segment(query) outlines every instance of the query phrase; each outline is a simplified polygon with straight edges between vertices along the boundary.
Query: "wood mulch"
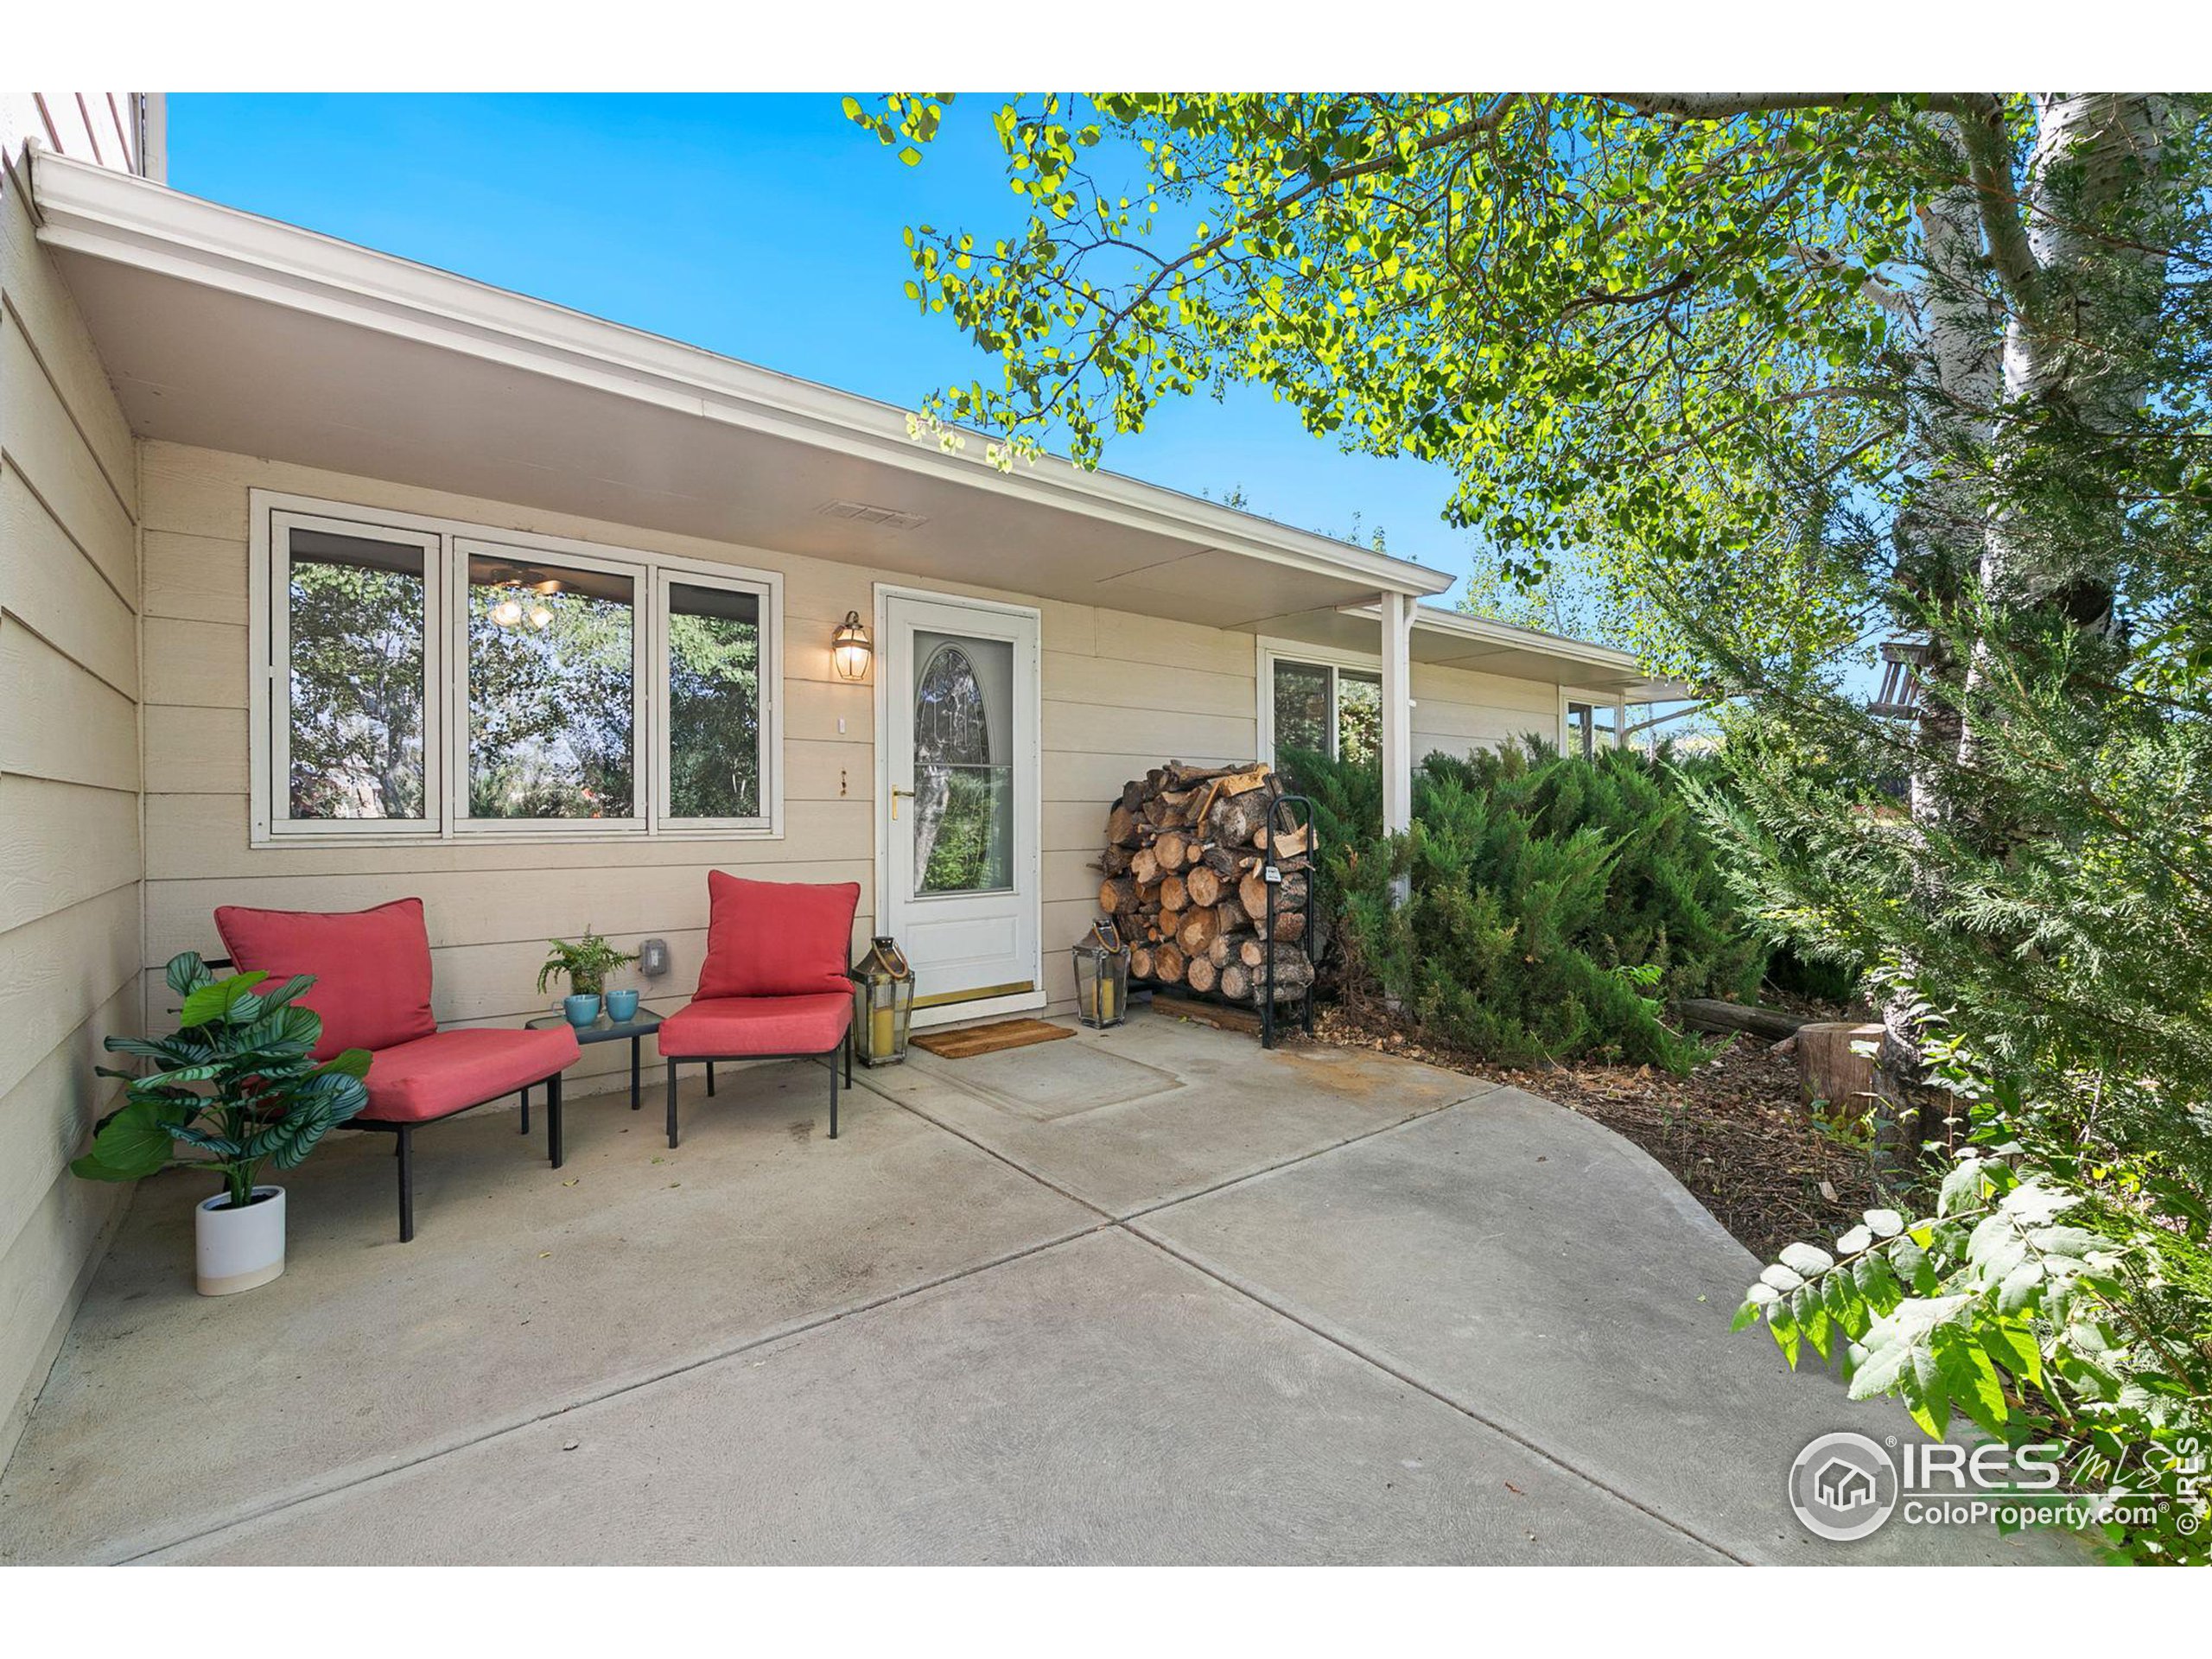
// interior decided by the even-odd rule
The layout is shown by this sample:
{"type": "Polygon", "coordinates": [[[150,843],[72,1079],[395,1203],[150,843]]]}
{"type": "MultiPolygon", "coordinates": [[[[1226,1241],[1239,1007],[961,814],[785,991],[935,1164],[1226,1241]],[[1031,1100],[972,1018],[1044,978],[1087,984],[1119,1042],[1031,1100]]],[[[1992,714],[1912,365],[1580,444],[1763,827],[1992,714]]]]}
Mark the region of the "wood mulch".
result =
{"type": "Polygon", "coordinates": [[[1758,1040],[1736,1037],[1689,1077],[1678,1078],[1657,1067],[1578,1063],[1536,1070],[1497,1065],[1470,1054],[1421,1040],[1382,1009],[1340,1003],[1319,1009],[1316,1037],[1336,1046],[1375,1049],[1512,1085],[1589,1116],[1642,1147],[1686,1186],[1730,1233],[1762,1260],[1771,1262],[1783,1245],[1800,1239],[1825,1245],[1859,1221],[1862,1210],[1884,1203],[1865,1153],[1833,1136],[1800,1102],[1796,1066],[1758,1040]]]}

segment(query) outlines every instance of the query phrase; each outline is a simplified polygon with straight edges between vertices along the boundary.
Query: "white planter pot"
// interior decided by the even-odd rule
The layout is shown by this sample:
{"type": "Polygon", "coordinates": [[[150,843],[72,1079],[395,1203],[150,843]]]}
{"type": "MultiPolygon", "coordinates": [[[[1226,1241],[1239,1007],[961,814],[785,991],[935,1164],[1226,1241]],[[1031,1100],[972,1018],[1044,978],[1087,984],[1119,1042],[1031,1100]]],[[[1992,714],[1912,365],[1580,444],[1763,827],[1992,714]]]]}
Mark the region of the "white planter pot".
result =
{"type": "Polygon", "coordinates": [[[227,1193],[219,1193],[198,1205],[195,1213],[196,1287],[202,1295],[216,1296],[246,1291],[271,1281],[283,1273],[285,1263],[285,1190],[279,1185],[263,1185],[251,1189],[256,1201],[240,1209],[226,1208],[227,1193]]]}

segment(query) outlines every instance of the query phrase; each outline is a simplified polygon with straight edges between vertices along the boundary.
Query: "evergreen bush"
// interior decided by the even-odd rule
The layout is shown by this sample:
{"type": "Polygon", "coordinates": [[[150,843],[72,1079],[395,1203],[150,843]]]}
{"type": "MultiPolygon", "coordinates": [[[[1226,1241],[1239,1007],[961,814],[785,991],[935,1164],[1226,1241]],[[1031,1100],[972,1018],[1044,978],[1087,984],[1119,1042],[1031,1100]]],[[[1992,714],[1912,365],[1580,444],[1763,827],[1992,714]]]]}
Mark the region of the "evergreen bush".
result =
{"type": "Polygon", "coordinates": [[[1381,782],[1376,768],[1303,751],[1286,754],[1283,769],[1313,801],[1327,894],[1352,982],[1368,981],[1398,1001],[1433,1038],[1502,1061],[1611,1058],[1686,1070],[1703,1052],[1699,1044],[1669,1029],[1658,1017],[1665,997],[1745,994],[1759,982],[1764,951],[1739,922],[1707,841],[1668,767],[1624,751],[1573,759],[1535,741],[1462,758],[1433,753],[1414,773],[1413,825],[1400,837],[1381,835],[1381,782]]]}

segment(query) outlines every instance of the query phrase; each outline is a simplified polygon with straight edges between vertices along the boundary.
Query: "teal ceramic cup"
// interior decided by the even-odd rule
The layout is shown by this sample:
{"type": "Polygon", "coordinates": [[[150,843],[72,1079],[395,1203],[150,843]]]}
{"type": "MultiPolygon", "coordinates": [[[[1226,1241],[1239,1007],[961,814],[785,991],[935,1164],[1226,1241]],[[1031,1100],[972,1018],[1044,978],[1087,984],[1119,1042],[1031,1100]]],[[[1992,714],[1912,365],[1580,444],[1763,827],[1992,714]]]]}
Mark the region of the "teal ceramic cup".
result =
{"type": "Polygon", "coordinates": [[[587,995],[571,995],[563,999],[563,1008],[566,1019],[574,1027],[580,1028],[589,1027],[596,1021],[601,1010],[601,998],[598,994],[587,995]]]}
{"type": "Polygon", "coordinates": [[[638,1011],[640,994],[636,988],[609,991],[605,995],[607,1011],[610,1020],[619,1024],[628,1021],[635,1016],[638,1011]]]}

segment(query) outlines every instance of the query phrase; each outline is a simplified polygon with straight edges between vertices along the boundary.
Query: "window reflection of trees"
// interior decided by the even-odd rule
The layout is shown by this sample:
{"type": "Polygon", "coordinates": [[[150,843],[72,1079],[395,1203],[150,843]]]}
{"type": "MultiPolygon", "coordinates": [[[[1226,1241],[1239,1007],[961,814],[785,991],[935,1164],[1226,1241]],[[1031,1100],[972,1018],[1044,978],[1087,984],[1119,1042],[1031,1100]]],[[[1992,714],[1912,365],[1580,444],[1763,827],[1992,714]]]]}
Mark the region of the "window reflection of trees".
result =
{"type": "Polygon", "coordinates": [[[1380,673],[1279,659],[1273,664],[1274,741],[1278,753],[1302,749],[1370,767],[1379,763],[1381,715],[1380,673]]]}
{"type": "Polygon", "coordinates": [[[423,735],[425,588],[419,552],[314,532],[299,532],[293,544],[288,585],[290,816],[302,820],[422,819],[426,790],[423,735]]]}
{"type": "Polygon", "coordinates": [[[916,784],[914,848],[918,893],[984,892],[1010,886],[1009,784],[1005,766],[994,764],[988,711],[983,686],[966,651],[948,643],[937,648],[917,681],[914,716],[916,784]]]}
{"type": "MultiPolygon", "coordinates": [[[[423,821],[440,812],[433,729],[458,701],[466,717],[462,778],[468,817],[512,823],[591,818],[634,819],[640,810],[635,676],[639,578],[623,572],[468,553],[460,631],[431,647],[429,615],[448,566],[423,543],[296,524],[283,526],[278,584],[288,655],[275,716],[283,741],[283,775],[277,781],[290,820],[423,821]],[[434,656],[442,658],[442,684],[426,687],[425,668],[434,656]]],[[[671,814],[676,820],[759,819],[769,776],[762,750],[764,628],[758,594],[716,585],[671,583],[668,591],[666,751],[671,814]]]]}
{"type": "Polygon", "coordinates": [[[467,635],[469,705],[468,809],[473,817],[519,819],[626,818],[634,815],[633,606],[629,579],[578,570],[535,567],[513,579],[490,561],[471,558],[467,635]],[[503,626],[491,614],[524,578],[562,581],[561,591],[541,594],[522,590],[524,605],[543,607],[550,618],[542,627],[528,622],[503,626]]]}
{"type": "Polygon", "coordinates": [[[1330,754],[1329,671],[1324,666],[1279,660],[1274,666],[1274,738],[1278,748],[1297,748],[1330,754]]]}
{"type": "Polygon", "coordinates": [[[676,818],[748,818],[760,816],[760,637],[756,596],[678,583],[671,588],[668,628],[670,810],[676,818]]]}
{"type": "Polygon", "coordinates": [[[1379,765],[1382,710],[1380,675],[1344,671],[1338,675],[1338,757],[1344,761],[1369,766],[1379,765]]]}

